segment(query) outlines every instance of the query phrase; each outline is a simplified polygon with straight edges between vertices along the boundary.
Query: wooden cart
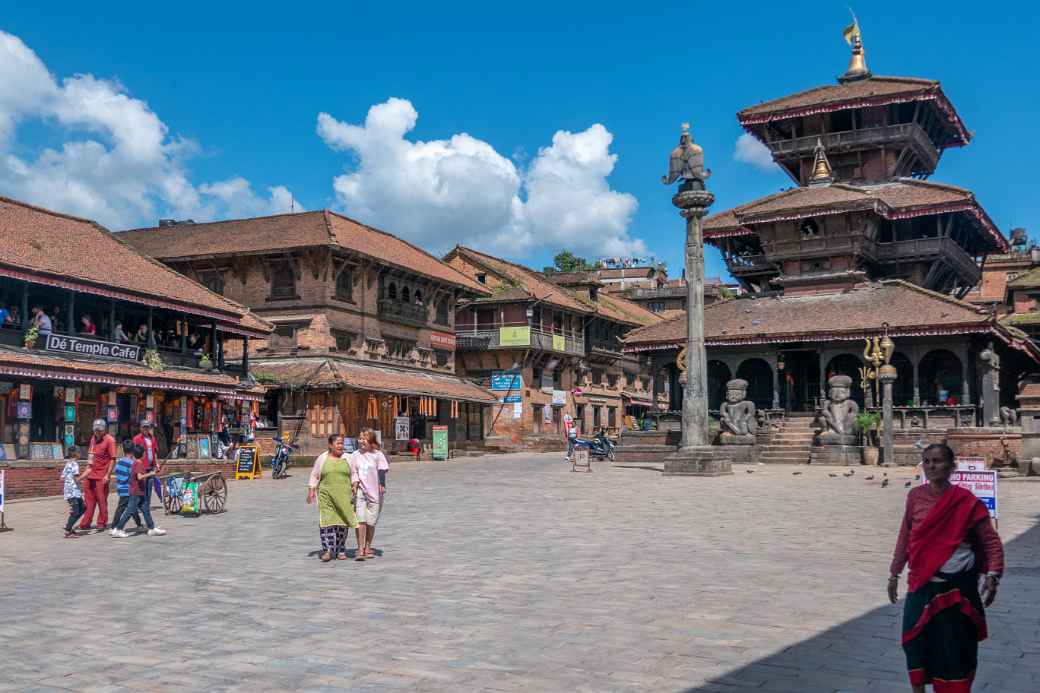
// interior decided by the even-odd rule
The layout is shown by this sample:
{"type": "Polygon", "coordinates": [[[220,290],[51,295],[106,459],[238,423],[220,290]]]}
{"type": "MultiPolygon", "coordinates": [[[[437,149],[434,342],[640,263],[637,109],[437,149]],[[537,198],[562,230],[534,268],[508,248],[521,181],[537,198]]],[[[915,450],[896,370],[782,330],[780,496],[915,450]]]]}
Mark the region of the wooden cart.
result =
{"type": "Polygon", "coordinates": [[[179,472],[158,477],[161,483],[164,510],[166,514],[177,514],[182,512],[184,485],[189,482],[198,483],[198,492],[200,499],[200,511],[208,513],[220,513],[225,511],[227,498],[227,483],[221,471],[204,473],[194,472],[179,472]]]}

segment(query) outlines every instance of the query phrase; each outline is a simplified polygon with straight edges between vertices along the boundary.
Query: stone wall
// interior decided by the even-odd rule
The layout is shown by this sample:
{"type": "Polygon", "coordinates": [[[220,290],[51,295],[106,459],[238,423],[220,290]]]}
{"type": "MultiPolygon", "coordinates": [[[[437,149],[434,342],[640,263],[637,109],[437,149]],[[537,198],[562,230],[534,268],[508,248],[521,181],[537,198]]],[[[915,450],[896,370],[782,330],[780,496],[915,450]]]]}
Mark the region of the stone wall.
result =
{"type": "Polygon", "coordinates": [[[998,465],[1003,463],[1005,456],[1005,444],[1012,460],[1020,459],[1022,452],[1022,436],[1020,430],[1007,430],[995,428],[960,428],[947,430],[946,441],[958,456],[973,456],[985,458],[987,467],[991,467],[995,460],[998,465]]]}
{"type": "MultiPolygon", "coordinates": [[[[42,460],[40,461],[16,461],[0,463],[0,469],[5,470],[6,500],[14,500],[26,498],[62,495],[63,485],[60,476],[65,460],[42,460]]],[[[231,462],[212,460],[173,460],[163,462],[163,474],[187,471],[222,472],[227,480],[232,480],[234,476],[234,466],[231,462]]],[[[111,492],[115,494],[115,484],[114,479],[110,485],[111,492]]],[[[81,461],[81,469],[85,466],[85,462],[81,461]]]]}

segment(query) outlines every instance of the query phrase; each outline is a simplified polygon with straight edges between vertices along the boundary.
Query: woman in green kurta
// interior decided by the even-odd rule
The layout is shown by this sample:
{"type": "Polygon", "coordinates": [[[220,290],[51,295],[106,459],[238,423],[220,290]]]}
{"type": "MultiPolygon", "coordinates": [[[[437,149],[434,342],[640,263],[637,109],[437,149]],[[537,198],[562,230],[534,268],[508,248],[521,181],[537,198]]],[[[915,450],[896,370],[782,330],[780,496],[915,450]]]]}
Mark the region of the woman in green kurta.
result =
{"type": "Polygon", "coordinates": [[[323,551],[321,560],[327,562],[335,555],[340,560],[346,560],[345,545],[348,528],[356,528],[358,525],[353,505],[349,460],[343,458],[343,437],[338,435],[331,435],[328,439],[328,450],[316,458],[309,480],[307,500],[308,504],[317,501],[319,512],[319,529],[323,551]]]}

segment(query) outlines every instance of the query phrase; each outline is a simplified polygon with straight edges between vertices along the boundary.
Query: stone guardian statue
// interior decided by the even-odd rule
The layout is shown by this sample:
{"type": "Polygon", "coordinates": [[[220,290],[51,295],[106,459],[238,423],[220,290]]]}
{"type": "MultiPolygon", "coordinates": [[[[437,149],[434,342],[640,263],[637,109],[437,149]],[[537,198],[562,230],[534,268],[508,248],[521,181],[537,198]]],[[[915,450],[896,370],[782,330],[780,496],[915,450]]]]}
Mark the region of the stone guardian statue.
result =
{"type": "Polygon", "coordinates": [[[852,380],[849,376],[841,375],[831,376],[828,382],[828,398],[823,402],[822,411],[822,428],[817,436],[819,444],[826,445],[855,445],[856,441],[855,421],[859,411],[858,404],[849,398],[851,389],[852,380]]]}
{"type": "Polygon", "coordinates": [[[734,379],[727,382],[726,387],[726,401],[720,405],[720,426],[719,443],[723,445],[750,445],[755,443],[755,434],[757,429],[756,408],[754,404],[746,398],[748,384],[746,380],[740,379],[734,379]]]}

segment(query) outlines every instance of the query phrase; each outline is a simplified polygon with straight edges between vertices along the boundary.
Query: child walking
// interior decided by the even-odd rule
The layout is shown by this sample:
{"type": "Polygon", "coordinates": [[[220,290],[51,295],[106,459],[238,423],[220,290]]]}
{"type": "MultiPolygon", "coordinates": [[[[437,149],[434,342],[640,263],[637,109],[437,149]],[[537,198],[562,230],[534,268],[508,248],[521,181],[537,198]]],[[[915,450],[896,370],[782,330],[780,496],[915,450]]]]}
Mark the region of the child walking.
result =
{"type": "Polygon", "coordinates": [[[82,478],[86,475],[81,476],[78,462],[79,452],[75,446],[70,446],[66,451],[67,460],[62,470],[61,477],[63,484],[63,496],[70,508],[69,518],[65,526],[65,538],[78,538],[78,534],[74,531],[75,524],[83,514],[85,509],[81,485],[82,478]]]}
{"type": "MultiPolygon", "coordinates": [[[[115,464],[114,471],[119,501],[113,517],[118,521],[128,507],[130,500],[129,488],[131,471],[134,461],[130,455],[134,444],[129,438],[123,441],[123,454],[115,464]]],[[[133,513],[133,519],[138,530],[143,526],[139,513],[133,513]]]]}
{"type": "Polygon", "coordinates": [[[147,536],[160,536],[166,534],[165,530],[156,527],[152,518],[148,504],[144,502],[146,497],[145,490],[145,484],[150,484],[152,478],[156,477],[156,471],[147,471],[149,465],[145,459],[145,451],[143,447],[135,444],[132,448],[134,460],[131,470],[129,484],[130,501],[127,508],[119,519],[111,532],[111,536],[115,538],[125,538],[129,536],[123,529],[133,514],[140,511],[148,528],[147,536]]]}

